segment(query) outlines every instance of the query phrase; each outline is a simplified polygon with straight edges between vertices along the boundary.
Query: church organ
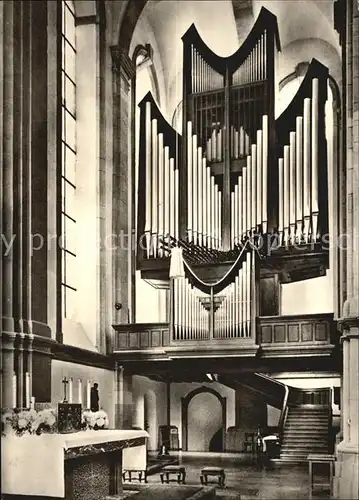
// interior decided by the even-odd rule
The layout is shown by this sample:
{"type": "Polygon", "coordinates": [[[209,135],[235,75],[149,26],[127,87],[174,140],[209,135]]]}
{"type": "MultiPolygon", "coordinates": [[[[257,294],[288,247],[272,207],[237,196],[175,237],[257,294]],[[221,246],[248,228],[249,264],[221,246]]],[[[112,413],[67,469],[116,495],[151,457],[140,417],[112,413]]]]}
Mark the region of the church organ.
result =
{"type": "Polygon", "coordinates": [[[171,318],[173,342],[212,339],[255,338],[255,319],[259,314],[257,297],[261,271],[266,264],[265,246],[275,241],[278,248],[286,249],[310,243],[320,245],[320,238],[328,231],[327,184],[327,157],[325,134],[325,104],[327,97],[328,69],[314,59],[294,99],[281,116],[275,119],[275,62],[280,46],[276,17],[263,7],[247,39],[237,51],[229,57],[219,57],[204,43],[193,24],[183,36],[183,119],[182,134],[177,133],[165,120],[149,92],[140,103],[140,135],[138,221],[138,266],[145,276],[169,282],[168,271],[171,247],[182,246],[187,277],[171,280],[171,318]]]}

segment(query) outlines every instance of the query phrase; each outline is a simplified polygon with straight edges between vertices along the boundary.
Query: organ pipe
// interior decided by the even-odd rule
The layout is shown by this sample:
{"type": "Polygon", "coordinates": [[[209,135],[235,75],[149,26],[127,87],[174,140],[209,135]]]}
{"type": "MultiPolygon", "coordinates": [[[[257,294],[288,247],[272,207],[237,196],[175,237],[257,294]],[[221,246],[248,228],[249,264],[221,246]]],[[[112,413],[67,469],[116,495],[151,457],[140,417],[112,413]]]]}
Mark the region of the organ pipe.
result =
{"type": "Polygon", "coordinates": [[[302,229],[303,207],[303,119],[300,115],[296,119],[296,186],[296,224],[297,228],[296,236],[296,240],[300,243],[303,227],[302,229]]]}
{"type": "MultiPolygon", "coordinates": [[[[152,165],[151,162],[151,129],[152,131],[151,122],[151,103],[147,101],[145,109],[145,132],[146,136],[145,151],[146,179],[151,180],[152,165]]],[[[151,236],[152,230],[152,209],[151,205],[152,195],[152,182],[146,182],[146,203],[145,224],[146,246],[146,257],[149,258],[151,254],[151,248],[152,240],[151,236]]]]}
{"type": "Polygon", "coordinates": [[[295,163],[296,153],[296,136],[295,132],[290,132],[289,162],[289,177],[290,181],[289,202],[289,210],[290,238],[293,243],[295,239],[295,227],[296,217],[295,219],[296,211],[296,191],[295,187],[296,177],[296,167],[295,163]]]}
{"type": "Polygon", "coordinates": [[[303,189],[304,235],[305,242],[308,242],[309,233],[310,217],[310,174],[311,152],[311,128],[310,124],[311,108],[311,99],[307,97],[304,101],[304,110],[303,125],[304,129],[303,134],[303,138],[304,142],[303,147],[303,180],[304,184],[303,189]]]}
{"type": "Polygon", "coordinates": [[[314,241],[317,236],[318,214],[319,209],[318,206],[318,155],[319,151],[318,136],[319,105],[319,82],[317,78],[314,78],[312,82],[312,112],[311,116],[312,122],[312,133],[311,137],[312,143],[311,151],[312,153],[311,158],[312,162],[311,169],[311,182],[312,188],[311,192],[312,214],[312,237],[314,241]]]}

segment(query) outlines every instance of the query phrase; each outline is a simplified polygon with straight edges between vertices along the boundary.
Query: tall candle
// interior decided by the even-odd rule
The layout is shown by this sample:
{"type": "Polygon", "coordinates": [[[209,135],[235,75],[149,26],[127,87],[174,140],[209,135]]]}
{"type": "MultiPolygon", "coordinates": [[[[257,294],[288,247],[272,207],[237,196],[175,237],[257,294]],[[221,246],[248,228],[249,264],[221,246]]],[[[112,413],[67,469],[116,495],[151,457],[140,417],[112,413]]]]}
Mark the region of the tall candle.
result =
{"type": "Polygon", "coordinates": [[[13,408],[16,408],[17,404],[17,382],[16,373],[13,374],[12,383],[12,404],[13,408]]]}
{"type": "Polygon", "coordinates": [[[28,372],[26,372],[25,377],[25,404],[26,408],[30,408],[30,373],[28,372]]]}
{"type": "Polygon", "coordinates": [[[91,382],[89,379],[87,382],[87,398],[86,403],[87,409],[90,409],[91,403],[90,405],[91,391],[91,382]]]}
{"type": "Polygon", "coordinates": [[[69,403],[72,403],[73,397],[73,381],[72,377],[70,377],[69,382],[69,397],[68,399],[69,403]]]}
{"type": "Polygon", "coordinates": [[[82,380],[80,379],[78,379],[78,403],[81,404],[82,404],[82,380]]]}

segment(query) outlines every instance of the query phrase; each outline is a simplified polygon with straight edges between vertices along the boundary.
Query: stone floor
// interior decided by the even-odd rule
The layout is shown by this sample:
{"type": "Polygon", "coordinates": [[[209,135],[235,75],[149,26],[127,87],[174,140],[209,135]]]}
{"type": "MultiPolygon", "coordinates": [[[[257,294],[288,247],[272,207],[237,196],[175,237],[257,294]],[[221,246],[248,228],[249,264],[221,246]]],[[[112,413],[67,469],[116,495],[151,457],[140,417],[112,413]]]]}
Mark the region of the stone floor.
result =
{"type": "MultiPolygon", "coordinates": [[[[310,498],[308,479],[308,464],[274,464],[264,467],[259,467],[254,463],[249,463],[248,456],[221,454],[202,454],[178,453],[179,464],[186,466],[186,485],[200,485],[200,474],[202,467],[211,466],[224,467],[226,475],[225,489],[216,488],[216,495],[223,500],[239,500],[280,499],[297,500],[310,498]]],[[[312,499],[331,499],[329,491],[318,490],[313,494],[312,499]]],[[[148,477],[148,484],[160,484],[159,472],[148,477]]],[[[325,469],[316,476],[316,482],[325,481],[325,469]]]]}

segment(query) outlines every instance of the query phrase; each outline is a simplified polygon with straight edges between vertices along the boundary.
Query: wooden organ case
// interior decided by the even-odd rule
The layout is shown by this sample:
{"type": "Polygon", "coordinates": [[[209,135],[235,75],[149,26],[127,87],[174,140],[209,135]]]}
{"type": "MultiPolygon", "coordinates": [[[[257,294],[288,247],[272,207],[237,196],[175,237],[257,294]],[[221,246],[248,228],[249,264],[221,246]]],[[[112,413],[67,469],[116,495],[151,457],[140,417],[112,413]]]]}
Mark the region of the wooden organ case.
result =
{"type": "Polygon", "coordinates": [[[239,338],[255,341],[255,322],[261,311],[261,292],[273,277],[275,283],[320,275],[327,266],[328,256],[321,239],[328,232],[328,206],[327,157],[325,133],[325,111],[328,71],[320,62],[313,60],[293,101],[279,118],[275,119],[275,75],[276,57],[280,44],[276,17],[263,7],[252,30],[239,50],[229,57],[218,57],[203,41],[193,24],[183,36],[183,119],[182,134],[177,133],[165,120],[149,92],[140,103],[140,139],[138,209],[138,241],[137,264],[143,278],[171,289],[171,342],[175,345],[184,341],[224,341],[239,338]],[[185,277],[169,279],[171,248],[182,247],[185,266],[185,277]]]}

